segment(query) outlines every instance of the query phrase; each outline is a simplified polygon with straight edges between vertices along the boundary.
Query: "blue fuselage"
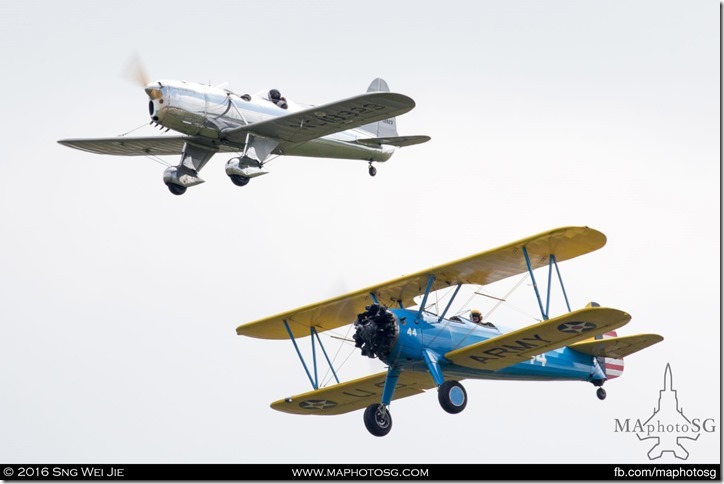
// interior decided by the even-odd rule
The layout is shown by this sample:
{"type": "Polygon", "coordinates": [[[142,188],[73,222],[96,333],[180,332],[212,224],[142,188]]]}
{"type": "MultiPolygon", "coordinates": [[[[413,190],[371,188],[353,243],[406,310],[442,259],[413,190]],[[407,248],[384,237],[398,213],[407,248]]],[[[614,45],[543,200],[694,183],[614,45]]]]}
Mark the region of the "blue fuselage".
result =
{"type": "Polygon", "coordinates": [[[426,372],[428,368],[424,355],[425,350],[434,352],[439,358],[439,364],[446,378],[525,380],[577,380],[590,381],[606,378],[593,357],[565,347],[537,355],[526,361],[495,371],[477,369],[456,365],[443,357],[447,353],[498,336],[509,331],[505,328],[482,326],[465,319],[444,319],[438,323],[439,317],[423,313],[418,319],[418,311],[406,309],[392,309],[388,310],[395,315],[399,329],[396,341],[384,363],[406,370],[426,372]]]}

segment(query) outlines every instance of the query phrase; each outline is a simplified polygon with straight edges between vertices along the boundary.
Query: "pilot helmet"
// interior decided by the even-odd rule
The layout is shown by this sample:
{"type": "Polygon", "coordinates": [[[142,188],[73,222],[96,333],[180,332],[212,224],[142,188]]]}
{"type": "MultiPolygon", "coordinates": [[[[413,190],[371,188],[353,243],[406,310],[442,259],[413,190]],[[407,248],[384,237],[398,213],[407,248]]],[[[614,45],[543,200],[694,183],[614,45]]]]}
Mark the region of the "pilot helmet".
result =
{"type": "Polygon", "coordinates": [[[280,99],[281,98],[281,94],[279,90],[275,89],[271,89],[269,92],[269,97],[272,101],[276,101],[280,99]]]}
{"type": "Polygon", "coordinates": [[[482,320],[482,313],[477,309],[473,309],[471,312],[471,319],[477,317],[481,318],[482,320]]]}

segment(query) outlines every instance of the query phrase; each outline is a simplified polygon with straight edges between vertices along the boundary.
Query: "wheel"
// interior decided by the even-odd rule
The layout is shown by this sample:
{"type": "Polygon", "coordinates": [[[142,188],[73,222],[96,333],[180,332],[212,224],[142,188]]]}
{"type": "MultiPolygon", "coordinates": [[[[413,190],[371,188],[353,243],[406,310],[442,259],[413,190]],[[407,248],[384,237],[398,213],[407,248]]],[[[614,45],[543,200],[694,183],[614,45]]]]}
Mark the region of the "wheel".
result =
{"type": "Polygon", "coordinates": [[[370,176],[374,177],[376,175],[377,171],[375,167],[371,165],[370,164],[368,171],[370,176]]]}
{"type": "Polygon", "coordinates": [[[467,395],[463,386],[458,381],[445,381],[438,389],[438,399],[440,404],[445,411],[452,414],[460,413],[467,406],[467,395]]]}
{"type": "Polygon", "coordinates": [[[380,437],[386,435],[390,432],[392,425],[392,420],[390,412],[381,404],[372,404],[365,409],[364,416],[364,422],[367,429],[372,435],[380,437]]]}
{"type": "Polygon", "coordinates": [[[167,186],[170,192],[175,195],[182,195],[186,192],[187,188],[187,187],[180,185],[169,183],[167,186]]]}
{"type": "Polygon", "coordinates": [[[600,400],[604,400],[605,399],[607,395],[605,390],[601,387],[600,386],[597,390],[596,394],[597,396],[600,400]]]}
{"type": "Polygon", "coordinates": [[[234,184],[241,187],[246,185],[250,182],[250,178],[239,175],[230,175],[229,177],[234,184]]]}

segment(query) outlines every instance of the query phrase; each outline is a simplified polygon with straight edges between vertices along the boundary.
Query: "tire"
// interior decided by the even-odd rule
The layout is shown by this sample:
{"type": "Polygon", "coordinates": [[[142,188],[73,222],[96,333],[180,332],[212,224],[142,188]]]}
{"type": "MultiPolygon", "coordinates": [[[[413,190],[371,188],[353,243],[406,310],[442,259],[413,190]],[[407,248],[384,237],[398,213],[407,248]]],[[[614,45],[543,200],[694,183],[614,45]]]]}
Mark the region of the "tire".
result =
{"type": "Polygon", "coordinates": [[[367,429],[372,435],[380,437],[387,435],[390,431],[392,426],[392,417],[388,410],[384,408],[381,404],[372,404],[365,409],[364,416],[364,422],[367,429]]]}
{"type": "Polygon", "coordinates": [[[467,395],[463,386],[458,381],[445,381],[438,389],[438,399],[441,406],[447,413],[456,414],[462,412],[465,408],[467,404],[467,395]]]}
{"type": "Polygon", "coordinates": [[[596,394],[597,396],[600,400],[604,400],[606,398],[607,394],[605,390],[601,387],[600,386],[597,390],[596,394]]]}
{"type": "Polygon", "coordinates": [[[250,178],[239,175],[231,175],[229,176],[232,182],[237,186],[243,187],[244,186],[248,184],[250,180],[250,178]]]}
{"type": "Polygon", "coordinates": [[[174,184],[170,182],[167,186],[170,192],[175,195],[182,195],[186,192],[187,188],[181,185],[174,184]]]}

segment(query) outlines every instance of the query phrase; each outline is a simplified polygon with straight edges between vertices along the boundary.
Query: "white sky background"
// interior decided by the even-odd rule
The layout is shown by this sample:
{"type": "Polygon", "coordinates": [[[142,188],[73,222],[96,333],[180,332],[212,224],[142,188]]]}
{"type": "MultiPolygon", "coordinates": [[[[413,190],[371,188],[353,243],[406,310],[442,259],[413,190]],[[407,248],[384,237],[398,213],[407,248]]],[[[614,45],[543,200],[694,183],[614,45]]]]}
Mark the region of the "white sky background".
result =
{"type": "MultiPolygon", "coordinates": [[[[670,363],[681,406],[688,418],[717,418],[717,431],[686,444],[690,463],[720,462],[721,370],[720,300],[720,3],[713,1],[576,1],[362,2],[38,2],[0,3],[4,152],[0,185],[0,463],[645,463],[652,443],[614,430],[614,419],[647,419],[656,405],[666,364],[670,363]],[[435,392],[392,402],[393,430],[383,439],[368,434],[360,411],[337,417],[293,416],[270,410],[271,401],[311,388],[290,342],[239,338],[236,325],[495,247],[563,225],[588,225],[608,235],[604,249],[560,265],[572,307],[579,308],[591,300],[630,312],[632,320],[618,335],[658,332],[666,341],[627,358],[624,376],[605,385],[609,397],[602,403],[589,383],[463,381],[471,400],[463,414],[449,415],[440,408],[435,392]],[[294,102],[320,104],[364,92],[376,76],[416,100],[417,108],[397,120],[400,135],[430,134],[430,143],[401,149],[370,178],[364,162],[281,157],[269,165],[271,173],[239,189],[224,174],[225,155],[216,155],[200,175],[207,181],[177,198],[162,183],[163,166],[148,159],[92,155],[58,145],[60,138],[114,136],[148,123],[147,95],[124,76],[124,67],[137,52],[152,78],[224,83],[240,94],[275,87],[294,102]]],[[[355,352],[340,374],[346,380],[383,367],[355,352]]],[[[535,322],[527,316],[502,321],[503,312],[491,315],[492,321],[515,327],[535,322]]],[[[538,312],[530,288],[520,292],[530,315],[538,312]]],[[[474,304],[487,313],[493,303],[482,299],[474,304]]],[[[132,135],[159,133],[147,126],[132,135]]],[[[680,462],[668,453],[659,462],[680,462]]]]}

